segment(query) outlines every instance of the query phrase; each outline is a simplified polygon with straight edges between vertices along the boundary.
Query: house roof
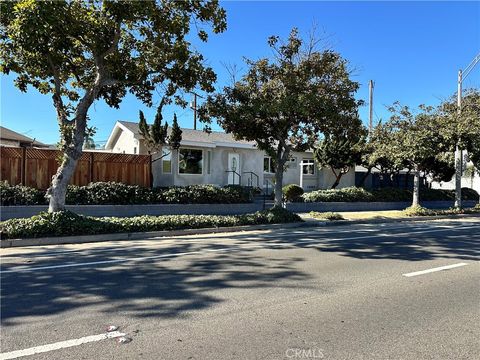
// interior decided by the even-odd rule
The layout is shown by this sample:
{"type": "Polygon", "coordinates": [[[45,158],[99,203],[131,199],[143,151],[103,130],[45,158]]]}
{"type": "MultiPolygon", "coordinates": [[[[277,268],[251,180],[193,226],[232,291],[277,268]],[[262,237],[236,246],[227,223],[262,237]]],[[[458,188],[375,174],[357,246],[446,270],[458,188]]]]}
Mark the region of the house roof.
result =
{"type": "MultiPolygon", "coordinates": [[[[245,147],[251,148],[255,146],[255,141],[235,140],[232,134],[228,134],[223,132],[212,131],[210,134],[201,130],[196,130],[184,128],[181,128],[182,132],[182,144],[185,145],[203,144],[211,146],[245,147]]],[[[141,138],[138,123],[125,121],[118,121],[119,124],[133,133],[139,138],[141,138]]],[[[167,131],[170,132],[171,128],[167,131]]]]}
{"type": "Polygon", "coordinates": [[[17,141],[22,144],[27,144],[37,146],[47,146],[47,145],[33,139],[22,134],[16,132],[7,128],[0,126],[0,139],[15,141],[17,141]]]}

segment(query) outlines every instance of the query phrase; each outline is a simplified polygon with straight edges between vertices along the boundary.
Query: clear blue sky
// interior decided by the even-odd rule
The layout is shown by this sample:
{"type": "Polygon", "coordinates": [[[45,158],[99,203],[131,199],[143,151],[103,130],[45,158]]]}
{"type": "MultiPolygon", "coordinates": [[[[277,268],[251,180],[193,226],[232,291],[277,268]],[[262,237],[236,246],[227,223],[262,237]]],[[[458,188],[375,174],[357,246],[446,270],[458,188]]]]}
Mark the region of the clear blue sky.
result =
{"type": "MultiPolygon", "coordinates": [[[[223,63],[236,64],[240,69],[244,67],[242,57],[257,58],[271,55],[265,39],[271,35],[287,36],[292,27],[298,27],[304,35],[315,21],[320,32],[326,35],[328,44],[350,61],[352,67],[356,69],[354,79],[362,84],[356,97],[367,100],[369,79],[376,81],[374,105],[376,119],[388,117],[385,106],[397,100],[408,105],[415,106],[421,103],[435,105],[456,92],[457,69],[466,67],[480,50],[480,2],[264,2],[244,2],[222,2],[227,12],[228,28],[226,32],[212,37],[207,44],[196,44],[218,75],[217,89],[221,88],[229,79],[223,63]]],[[[41,95],[33,90],[24,95],[12,86],[13,75],[1,78],[1,119],[2,125],[47,143],[55,143],[58,139],[58,127],[50,96],[41,95]]],[[[110,108],[101,102],[97,102],[90,110],[91,125],[98,127],[95,141],[106,140],[116,120],[138,121],[138,109],[144,110],[148,120],[152,122],[155,109],[148,109],[133,97],[126,97],[118,110],[110,108]]],[[[174,110],[179,117],[180,127],[193,127],[193,114],[191,109],[166,108],[164,119],[170,120],[174,110]]],[[[464,82],[465,87],[480,87],[480,63],[464,82]]],[[[369,109],[365,105],[360,112],[362,118],[366,123],[369,109]]]]}

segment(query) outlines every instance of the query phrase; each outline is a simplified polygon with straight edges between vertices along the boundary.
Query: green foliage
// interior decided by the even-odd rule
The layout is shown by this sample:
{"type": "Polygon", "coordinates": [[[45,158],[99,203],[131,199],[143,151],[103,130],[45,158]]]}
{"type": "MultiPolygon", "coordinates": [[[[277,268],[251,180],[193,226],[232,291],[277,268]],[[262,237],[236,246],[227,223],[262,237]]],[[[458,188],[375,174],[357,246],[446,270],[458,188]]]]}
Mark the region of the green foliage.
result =
{"type": "Polygon", "coordinates": [[[282,201],[281,188],[284,166],[292,151],[304,151],[312,146],[320,133],[331,128],[341,128],[358,118],[357,108],[361,102],[356,100],[354,96],[359,87],[358,83],[351,80],[347,61],[337,53],[331,50],[319,50],[315,48],[316,41],[303,41],[298,34],[298,30],[294,28],[286,40],[282,41],[274,35],[268,39],[268,44],[274,53],[274,57],[246,61],[248,68],[245,74],[231,85],[224,87],[223,92],[209,97],[199,112],[201,121],[209,124],[214,118],[228,133],[232,133],[237,138],[256,142],[258,148],[265,151],[276,160],[276,191],[275,204],[280,207],[282,201]]]}
{"type": "MultiPolygon", "coordinates": [[[[156,204],[174,204],[247,203],[252,201],[252,193],[250,189],[238,186],[229,186],[222,188],[211,185],[195,185],[183,187],[157,188],[152,189],[138,186],[112,182],[98,182],[83,186],[68,185],[66,199],[67,204],[76,205],[103,205],[156,204]]],[[[45,192],[31,188],[20,186],[11,186],[6,183],[0,183],[0,193],[2,205],[42,205],[46,203],[45,192]]]]}
{"type": "Polygon", "coordinates": [[[28,205],[45,204],[46,202],[45,193],[39,190],[21,185],[11,186],[5,181],[1,181],[0,184],[0,202],[1,206],[20,205],[28,205]]]}
{"type": "Polygon", "coordinates": [[[302,221],[299,216],[284,209],[272,209],[251,214],[228,216],[204,215],[176,215],[154,216],[141,216],[126,218],[105,217],[99,218],[78,215],[69,211],[63,211],[52,213],[44,212],[27,219],[12,219],[0,223],[0,234],[2,239],[13,238],[29,238],[53,236],[60,236],[89,235],[107,233],[139,232],[188,229],[265,224],[297,222],[302,221]]]}
{"type": "Polygon", "coordinates": [[[324,190],[319,190],[311,192],[305,193],[302,197],[305,202],[365,202],[374,201],[374,197],[372,193],[362,188],[352,187],[335,190],[334,189],[324,190]]]}
{"type": "Polygon", "coordinates": [[[360,119],[353,119],[349,124],[338,129],[330,129],[324,133],[324,137],[317,147],[314,152],[314,157],[319,168],[327,167],[331,169],[336,179],[331,188],[336,188],[340,181],[341,177],[356,165],[361,163],[363,154],[365,150],[365,145],[367,132],[360,119]]]}
{"type": "MultiPolygon", "coordinates": [[[[335,190],[319,190],[307,193],[302,196],[303,202],[383,202],[406,202],[411,200],[412,192],[409,190],[394,188],[385,188],[368,191],[362,188],[352,187],[335,190]]],[[[421,196],[421,200],[426,201],[448,201],[455,199],[455,190],[431,189],[423,189],[421,196]]],[[[462,188],[462,198],[465,200],[478,200],[478,194],[475,190],[468,188],[462,188]]]]}
{"type": "Polygon", "coordinates": [[[163,146],[167,145],[172,149],[179,149],[182,138],[182,131],[178,125],[176,114],[174,114],[172,130],[169,136],[168,133],[168,123],[162,124],[163,117],[161,113],[162,109],[162,104],[157,109],[157,110],[153,125],[148,125],[142,111],[139,112],[139,130],[149,150],[159,151],[163,146]]]}
{"type": "Polygon", "coordinates": [[[334,212],[317,212],[313,211],[308,214],[312,217],[318,219],[333,221],[341,220],[345,220],[343,216],[341,214],[334,212]]]}
{"type": "Polygon", "coordinates": [[[470,214],[475,214],[480,213],[480,206],[476,204],[475,208],[465,209],[452,208],[444,210],[440,209],[429,209],[419,206],[412,206],[404,210],[404,214],[411,217],[414,216],[432,216],[447,215],[470,214]]]}
{"type": "Polygon", "coordinates": [[[295,184],[288,184],[283,187],[282,190],[283,195],[284,199],[288,202],[296,202],[304,194],[304,190],[299,186],[295,184]]]}

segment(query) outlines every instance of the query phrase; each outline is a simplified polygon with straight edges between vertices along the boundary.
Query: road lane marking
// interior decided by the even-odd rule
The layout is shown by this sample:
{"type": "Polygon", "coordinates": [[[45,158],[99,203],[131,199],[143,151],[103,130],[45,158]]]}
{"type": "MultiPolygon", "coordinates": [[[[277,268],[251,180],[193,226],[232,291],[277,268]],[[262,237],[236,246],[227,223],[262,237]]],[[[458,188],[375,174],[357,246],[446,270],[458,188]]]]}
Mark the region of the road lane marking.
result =
{"type": "Polygon", "coordinates": [[[55,343],[38,346],[22,350],[18,350],[10,352],[4,353],[0,353],[0,360],[15,359],[21,357],[33,355],[52,351],[81,345],[86,343],[95,342],[103,340],[121,337],[126,335],[126,334],[116,331],[101,334],[88,336],[80,338],[63,341],[55,343]]]}
{"type": "Polygon", "coordinates": [[[438,267],[420,271],[403,274],[402,275],[406,277],[411,277],[430,273],[451,269],[468,265],[468,263],[458,263],[456,264],[438,267]]]}
{"type": "Polygon", "coordinates": [[[450,228],[441,228],[410,232],[387,234],[383,233],[344,238],[328,239],[321,239],[303,240],[291,242],[277,242],[250,244],[246,243],[235,244],[236,247],[229,246],[215,249],[206,249],[195,251],[154,255],[150,256],[103,260],[79,263],[70,263],[58,265],[40,266],[21,266],[13,267],[8,270],[2,270],[1,274],[23,272],[64,268],[69,268],[91,266],[107,264],[138,262],[163,258],[168,258],[198,254],[223,251],[240,251],[243,249],[253,249],[257,248],[264,249],[283,247],[289,247],[299,245],[312,243],[321,245],[323,240],[327,240],[327,242],[352,240],[369,239],[377,237],[394,237],[403,236],[445,231],[454,231],[478,227],[474,225],[472,226],[461,226],[450,228]]]}

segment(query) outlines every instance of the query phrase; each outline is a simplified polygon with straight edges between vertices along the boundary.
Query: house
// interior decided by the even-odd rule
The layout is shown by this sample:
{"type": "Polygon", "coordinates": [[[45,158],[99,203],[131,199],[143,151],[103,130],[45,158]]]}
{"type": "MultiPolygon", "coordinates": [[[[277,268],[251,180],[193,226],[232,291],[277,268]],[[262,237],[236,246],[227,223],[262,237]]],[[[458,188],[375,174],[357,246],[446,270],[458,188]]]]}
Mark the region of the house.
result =
{"type": "Polygon", "coordinates": [[[48,147],[48,145],[42,143],[31,138],[26,136],[4,127],[0,125],[0,146],[15,147],[29,147],[33,146],[38,147],[48,147]]]}
{"type": "MultiPolygon", "coordinates": [[[[221,132],[214,132],[208,133],[198,130],[182,128],[182,137],[181,146],[178,151],[170,151],[167,146],[162,151],[163,158],[158,154],[152,155],[153,186],[183,186],[197,184],[214,184],[220,186],[231,184],[249,186],[255,186],[272,189],[274,180],[274,164],[269,156],[257,148],[254,142],[235,140],[232,135],[221,132]]],[[[288,162],[284,177],[284,184],[299,184],[307,191],[326,188],[330,188],[335,179],[330,169],[323,169],[319,170],[313,159],[313,152],[294,152],[288,162]]],[[[135,154],[148,154],[148,150],[140,133],[137,122],[117,121],[106,143],[105,150],[116,153],[135,154]]],[[[342,177],[339,187],[346,187],[355,185],[355,172],[351,171],[342,177]]]]}

